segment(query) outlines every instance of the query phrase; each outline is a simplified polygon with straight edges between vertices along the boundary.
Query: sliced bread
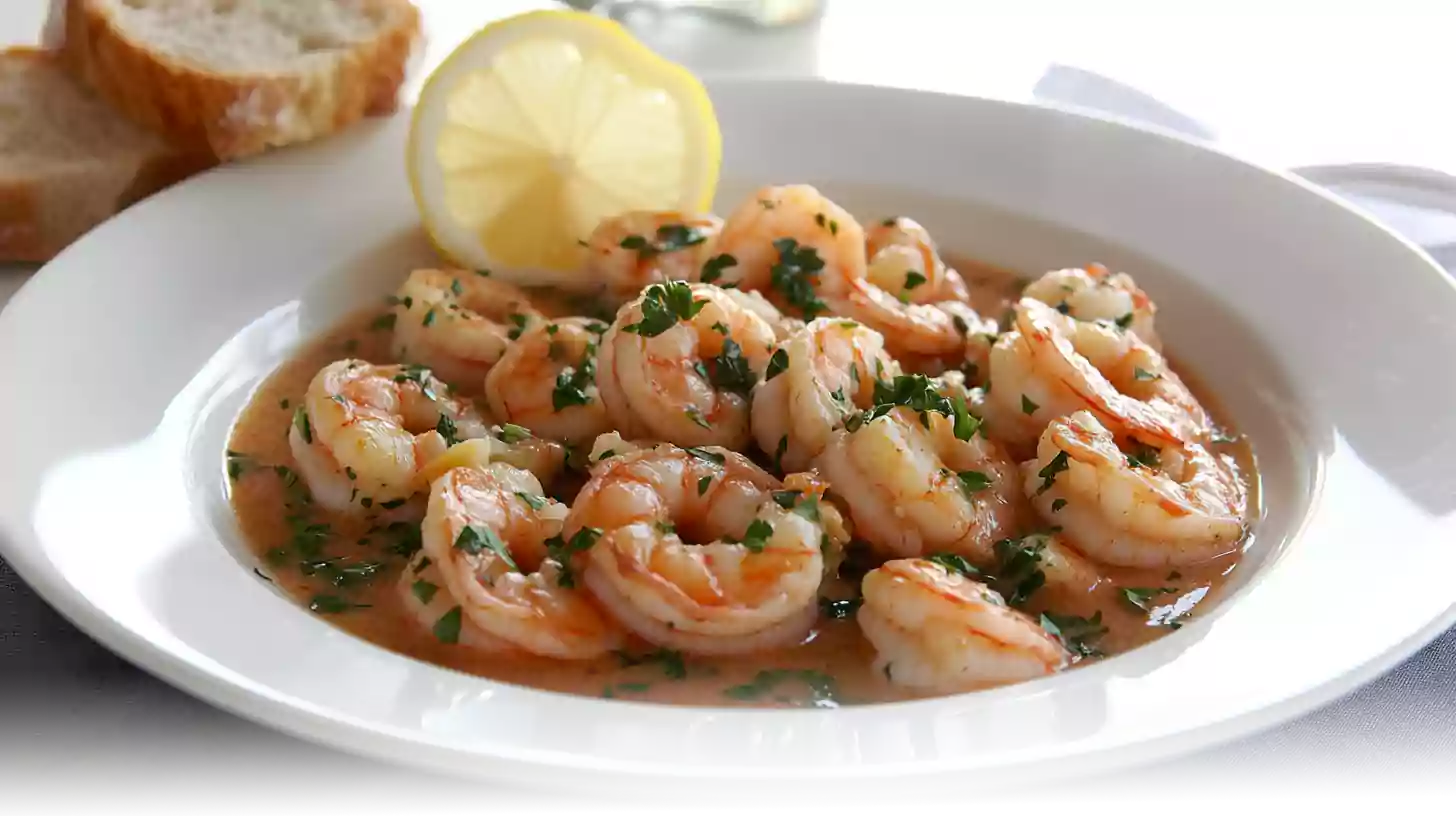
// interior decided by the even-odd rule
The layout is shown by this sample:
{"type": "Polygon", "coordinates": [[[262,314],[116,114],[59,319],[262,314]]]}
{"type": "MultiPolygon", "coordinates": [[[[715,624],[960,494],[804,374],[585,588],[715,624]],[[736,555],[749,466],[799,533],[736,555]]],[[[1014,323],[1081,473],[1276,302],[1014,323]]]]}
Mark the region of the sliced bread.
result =
{"type": "Polygon", "coordinates": [[[213,163],[209,154],[186,154],[148,130],[128,120],[68,76],[53,54],[26,48],[0,52],[0,261],[44,262],[93,227],[130,204],[213,163]]]}
{"type": "Polygon", "coordinates": [[[420,26],[418,10],[407,0],[70,0],[64,6],[63,58],[69,69],[127,115],[189,150],[205,150],[224,160],[256,154],[268,148],[306,141],[336,132],[365,116],[392,112],[420,26]]]}

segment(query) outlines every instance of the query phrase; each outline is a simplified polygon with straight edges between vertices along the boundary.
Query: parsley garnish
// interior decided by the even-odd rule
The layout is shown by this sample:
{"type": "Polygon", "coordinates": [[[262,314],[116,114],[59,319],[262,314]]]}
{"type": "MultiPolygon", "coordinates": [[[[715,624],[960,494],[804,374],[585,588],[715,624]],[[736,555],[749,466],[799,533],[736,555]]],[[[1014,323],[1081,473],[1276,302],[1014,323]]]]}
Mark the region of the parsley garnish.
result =
{"type": "Polygon", "coordinates": [[[547,504],[546,498],[538,496],[523,492],[518,491],[514,494],[534,511],[541,511],[547,504]]]}
{"type": "Polygon", "coordinates": [[[422,579],[413,582],[411,586],[411,594],[423,605],[429,605],[438,591],[438,586],[422,579]]]}
{"type": "Polygon", "coordinates": [[[816,296],[814,288],[820,272],[825,264],[813,247],[801,247],[794,238],[782,238],[773,242],[773,247],[779,254],[778,262],[771,267],[770,286],[782,293],[789,304],[800,309],[808,320],[817,315],[828,310],[827,304],[816,296]]]}
{"type": "Polygon", "coordinates": [[[1159,454],[1158,450],[1148,445],[1136,444],[1131,452],[1126,455],[1128,463],[1131,467],[1144,467],[1153,468],[1159,465],[1159,454]]]}
{"type": "Polygon", "coordinates": [[[594,382],[595,372],[595,344],[588,344],[585,357],[579,366],[565,368],[557,375],[552,394],[553,411],[559,412],[568,407],[588,404],[592,401],[588,390],[594,382]]]}
{"type": "Polygon", "coordinates": [[[396,326],[397,314],[390,312],[381,315],[374,319],[370,324],[369,329],[374,331],[391,330],[396,326]]]}
{"type": "Polygon", "coordinates": [[[499,427],[499,438],[504,442],[511,444],[532,438],[532,433],[528,430],[520,426],[509,423],[505,423],[499,427]]]}
{"type": "Polygon", "coordinates": [[[312,444],[313,438],[311,424],[307,413],[304,406],[299,406],[294,413],[293,422],[294,426],[298,429],[301,437],[306,444],[312,444]]]}
{"type": "Polygon", "coordinates": [[[975,493],[982,491],[990,487],[993,483],[991,477],[982,472],[969,470],[956,473],[962,490],[968,497],[975,493]]]}
{"type": "Polygon", "coordinates": [[[1022,393],[1021,400],[1021,409],[1024,414],[1029,416],[1034,414],[1040,407],[1037,403],[1032,400],[1026,395],[1022,393]]]}
{"type": "Polygon", "coordinates": [[[720,353],[714,357],[710,380],[717,389],[746,396],[750,393],[757,379],[742,352],[740,345],[730,338],[725,338],[720,353]]]}
{"type": "Polygon", "coordinates": [[[706,305],[706,301],[694,300],[690,286],[683,281],[674,281],[663,284],[655,284],[649,287],[641,303],[642,319],[635,323],[622,327],[622,331],[645,337],[655,337],[665,332],[682,320],[691,320],[706,305]]]}
{"type": "MultiPolygon", "coordinates": [[[[927,279],[925,275],[915,271],[907,271],[903,288],[907,292],[927,283],[927,279]]],[[[964,326],[964,320],[960,321],[964,326]]]]}
{"type": "Polygon", "coordinates": [[[1046,577],[1040,566],[1043,560],[1042,553],[1046,545],[1046,539],[1041,536],[1028,536],[1022,539],[1007,539],[996,542],[993,548],[998,562],[999,584],[1010,589],[1006,593],[1008,603],[1013,606],[1020,606],[1045,584],[1046,577]]]}
{"type": "Polygon", "coordinates": [[[665,675],[671,680],[683,680],[687,675],[686,665],[683,656],[680,652],[663,648],[643,655],[632,655],[624,651],[618,651],[614,652],[623,668],[627,668],[655,663],[660,664],[665,675]]]}
{"type": "Polygon", "coordinates": [[[699,447],[687,447],[682,449],[691,456],[705,462],[717,465],[724,465],[726,461],[726,457],[722,454],[699,447]]]}
{"type": "Polygon", "coordinates": [[[1034,495],[1038,496],[1044,493],[1052,487],[1057,475],[1067,470],[1069,466],[1069,457],[1065,451],[1059,451],[1048,464],[1038,471],[1036,475],[1043,480],[1034,495]]]}
{"type": "Polygon", "coordinates": [[[561,569],[558,581],[559,586],[567,588],[575,587],[574,576],[570,567],[570,560],[574,554],[590,549],[602,535],[602,530],[594,527],[581,527],[568,539],[564,539],[558,534],[545,542],[549,557],[556,561],[561,569]]]}
{"type": "Polygon", "coordinates": [[[1138,381],[1150,381],[1159,379],[1160,375],[1152,373],[1140,367],[1134,367],[1134,379],[1138,381]]]}
{"type": "Polygon", "coordinates": [[[1070,615],[1059,615],[1048,612],[1040,616],[1041,625],[1045,631],[1061,640],[1065,647],[1080,657],[1089,657],[1101,655],[1094,642],[1109,631],[1102,623],[1101,612],[1099,611],[1090,618],[1070,615]]]}
{"type": "Polygon", "coordinates": [[[1133,312],[1129,312],[1119,317],[1114,322],[1118,329],[1125,330],[1131,326],[1135,316],[1133,312]]]}
{"type": "Polygon", "coordinates": [[[765,381],[771,380],[788,369],[789,365],[789,358],[785,349],[777,349],[771,356],[765,372],[765,381]]]}
{"type": "Polygon", "coordinates": [[[1136,587],[1120,588],[1119,593],[1123,599],[1133,606],[1143,611],[1149,611],[1153,599],[1159,595],[1175,593],[1178,589],[1170,587],[1148,588],[1136,587]]]}
{"type": "Polygon", "coordinates": [[[473,525],[466,525],[460,532],[454,544],[454,548],[471,555],[478,555],[489,549],[513,571],[522,572],[511,556],[508,548],[496,532],[489,528],[478,528],[473,525]]]}
{"type": "Polygon", "coordinates": [[[962,556],[952,553],[936,553],[927,556],[923,559],[941,567],[949,573],[972,577],[979,575],[980,571],[962,556]]]}
{"type": "Polygon", "coordinates": [[[684,410],[684,414],[692,421],[699,426],[706,429],[711,429],[711,425],[699,409],[695,406],[690,406],[684,410]]]}
{"type": "Polygon", "coordinates": [[[453,419],[444,413],[441,413],[437,422],[436,430],[445,440],[447,447],[456,445],[461,441],[458,435],[457,426],[453,419]]]}
{"type": "Polygon", "coordinates": [[[733,255],[724,253],[712,257],[704,264],[701,274],[701,281],[705,283],[713,283],[721,278],[725,269],[737,266],[737,260],[733,255]]]}
{"type": "Polygon", "coordinates": [[[458,644],[462,621],[462,608],[457,605],[443,615],[436,622],[432,628],[432,633],[439,642],[447,644],[458,644]]]}
{"type": "Polygon", "coordinates": [[[774,531],[770,523],[761,519],[754,519],[748,526],[743,538],[739,543],[751,552],[758,553],[763,551],[774,531]]]}

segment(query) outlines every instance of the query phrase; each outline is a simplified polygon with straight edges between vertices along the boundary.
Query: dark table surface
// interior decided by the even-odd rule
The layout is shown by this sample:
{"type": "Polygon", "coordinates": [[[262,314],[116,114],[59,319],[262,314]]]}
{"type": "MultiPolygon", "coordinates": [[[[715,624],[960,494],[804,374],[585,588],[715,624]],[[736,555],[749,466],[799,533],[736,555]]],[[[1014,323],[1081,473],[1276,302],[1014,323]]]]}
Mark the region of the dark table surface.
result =
{"type": "MultiPolygon", "coordinates": [[[[550,813],[622,809],[623,803],[485,785],[396,768],[292,739],[218,710],[152,678],[99,646],[55,613],[0,560],[0,631],[4,631],[0,688],[0,813],[17,815],[79,813],[147,813],[158,816],[265,812],[280,816],[355,813],[550,813]]],[[[1288,725],[1222,748],[1105,777],[982,797],[976,801],[1079,801],[1456,794],[1456,629],[1452,629],[1384,678],[1288,725]]]]}

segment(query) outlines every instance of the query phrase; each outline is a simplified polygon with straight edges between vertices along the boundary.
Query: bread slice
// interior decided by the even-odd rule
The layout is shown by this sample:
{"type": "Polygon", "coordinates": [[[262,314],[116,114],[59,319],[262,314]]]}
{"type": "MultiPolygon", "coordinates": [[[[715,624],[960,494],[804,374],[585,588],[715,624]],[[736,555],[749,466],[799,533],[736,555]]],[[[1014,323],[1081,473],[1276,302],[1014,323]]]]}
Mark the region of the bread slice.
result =
{"type": "Polygon", "coordinates": [[[272,147],[311,140],[340,130],[366,115],[392,113],[420,27],[418,10],[407,0],[70,0],[66,5],[62,55],[68,67],[121,111],[188,150],[209,151],[223,160],[248,156],[272,147]]]}
{"type": "Polygon", "coordinates": [[[28,48],[0,51],[0,261],[44,262],[93,227],[130,204],[213,163],[209,154],[189,155],[168,144],[163,138],[133,123],[72,80],[52,54],[28,48]]]}

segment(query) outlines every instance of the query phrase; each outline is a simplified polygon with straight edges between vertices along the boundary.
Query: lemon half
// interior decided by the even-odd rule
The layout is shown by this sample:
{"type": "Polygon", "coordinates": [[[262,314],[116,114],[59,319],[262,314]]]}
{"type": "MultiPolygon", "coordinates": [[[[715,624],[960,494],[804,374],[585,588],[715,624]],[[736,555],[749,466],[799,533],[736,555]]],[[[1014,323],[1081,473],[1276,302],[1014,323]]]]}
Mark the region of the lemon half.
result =
{"type": "Polygon", "coordinates": [[[407,160],[410,182],[425,229],[441,254],[465,268],[486,269],[518,282],[585,288],[594,284],[582,274],[583,242],[602,219],[633,209],[703,211],[711,206],[721,162],[721,137],[708,93],[689,71],[651,51],[615,22],[580,12],[544,11],[519,15],[487,25],[448,56],[425,83],[411,123],[407,160]]]}

